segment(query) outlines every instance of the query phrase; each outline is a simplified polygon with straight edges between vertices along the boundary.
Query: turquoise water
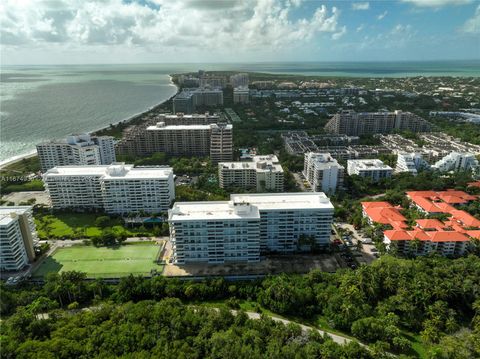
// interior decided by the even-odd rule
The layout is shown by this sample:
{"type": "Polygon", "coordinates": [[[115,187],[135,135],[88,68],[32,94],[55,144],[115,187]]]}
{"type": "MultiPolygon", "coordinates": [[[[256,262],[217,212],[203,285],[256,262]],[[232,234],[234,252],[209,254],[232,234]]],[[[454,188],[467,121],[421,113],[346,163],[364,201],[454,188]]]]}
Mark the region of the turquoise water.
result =
{"type": "Polygon", "coordinates": [[[170,98],[177,89],[171,84],[169,74],[203,69],[208,70],[256,71],[261,72],[325,76],[362,77],[448,76],[480,77],[480,61],[444,61],[437,62],[341,63],[326,62],[320,63],[308,62],[302,63],[174,64],[115,65],[27,66],[7,66],[1,68],[0,97],[0,162],[35,151],[35,144],[45,140],[62,138],[71,133],[91,131],[101,128],[128,118],[170,98]]]}

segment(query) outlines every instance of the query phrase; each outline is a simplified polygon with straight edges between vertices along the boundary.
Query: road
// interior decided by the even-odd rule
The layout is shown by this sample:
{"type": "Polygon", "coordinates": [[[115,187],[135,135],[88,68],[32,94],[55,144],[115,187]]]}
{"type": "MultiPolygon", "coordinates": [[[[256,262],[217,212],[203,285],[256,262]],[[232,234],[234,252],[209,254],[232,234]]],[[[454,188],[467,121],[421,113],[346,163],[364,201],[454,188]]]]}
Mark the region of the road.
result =
{"type": "MultiPolygon", "coordinates": [[[[269,315],[268,315],[271,319],[277,322],[280,322],[286,325],[287,324],[292,323],[300,326],[303,332],[310,331],[310,330],[315,331],[315,330],[323,336],[325,334],[332,338],[333,341],[339,344],[344,344],[348,343],[352,341],[352,339],[336,334],[328,332],[309,326],[285,319],[269,315]]],[[[250,319],[261,319],[261,314],[254,312],[247,311],[245,312],[250,319]]],[[[233,310],[232,311],[233,314],[237,314],[237,311],[233,310]]],[[[360,345],[365,346],[361,342],[360,345]]]]}

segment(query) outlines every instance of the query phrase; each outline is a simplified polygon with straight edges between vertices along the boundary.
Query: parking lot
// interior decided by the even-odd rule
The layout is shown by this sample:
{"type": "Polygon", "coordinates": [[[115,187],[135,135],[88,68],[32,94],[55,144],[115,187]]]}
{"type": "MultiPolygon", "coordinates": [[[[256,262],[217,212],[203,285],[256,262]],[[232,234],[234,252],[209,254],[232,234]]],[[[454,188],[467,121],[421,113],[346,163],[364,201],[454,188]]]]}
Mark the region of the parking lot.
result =
{"type": "Polygon", "coordinates": [[[351,224],[345,223],[335,223],[336,227],[343,230],[352,233],[343,236],[342,240],[346,246],[350,248],[353,254],[356,258],[359,264],[366,263],[364,264],[369,264],[376,259],[379,255],[378,250],[372,242],[370,238],[365,237],[356,230],[351,224]],[[357,245],[360,241],[361,246],[357,245]]]}
{"type": "Polygon", "coordinates": [[[180,175],[175,177],[175,185],[193,185],[197,183],[198,179],[198,177],[196,176],[180,175]]]}

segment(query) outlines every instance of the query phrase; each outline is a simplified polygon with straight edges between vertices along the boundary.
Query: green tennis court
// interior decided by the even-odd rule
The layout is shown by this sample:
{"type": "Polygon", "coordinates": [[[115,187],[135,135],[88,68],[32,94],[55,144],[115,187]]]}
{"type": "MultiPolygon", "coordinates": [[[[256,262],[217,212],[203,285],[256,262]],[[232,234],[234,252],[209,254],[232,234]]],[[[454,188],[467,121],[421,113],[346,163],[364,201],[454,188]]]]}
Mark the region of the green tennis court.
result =
{"type": "Polygon", "coordinates": [[[130,274],[139,275],[149,275],[152,269],[162,272],[164,266],[156,263],[161,246],[157,244],[128,244],[120,246],[110,247],[100,247],[76,245],[71,247],[60,248],[51,256],[45,259],[43,263],[37,268],[33,275],[35,277],[42,277],[51,272],[58,272],[75,270],[87,273],[88,277],[95,278],[99,277],[110,278],[126,276],[130,274]]]}

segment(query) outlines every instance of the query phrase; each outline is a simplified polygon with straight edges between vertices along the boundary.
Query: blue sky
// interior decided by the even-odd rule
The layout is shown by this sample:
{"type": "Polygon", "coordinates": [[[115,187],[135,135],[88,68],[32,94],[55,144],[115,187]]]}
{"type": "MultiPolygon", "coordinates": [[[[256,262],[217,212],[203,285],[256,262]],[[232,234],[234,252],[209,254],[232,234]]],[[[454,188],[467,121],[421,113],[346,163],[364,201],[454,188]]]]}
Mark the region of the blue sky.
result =
{"type": "Polygon", "coordinates": [[[2,0],[0,4],[1,58],[3,64],[108,63],[179,62],[246,62],[269,61],[389,61],[412,60],[480,59],[480,1],[468,0],[337,1],[273,0],[127,0],[84,1],[80,0],[2,0]]]}

